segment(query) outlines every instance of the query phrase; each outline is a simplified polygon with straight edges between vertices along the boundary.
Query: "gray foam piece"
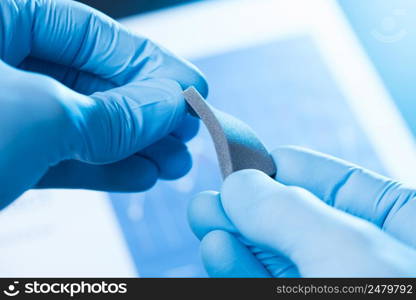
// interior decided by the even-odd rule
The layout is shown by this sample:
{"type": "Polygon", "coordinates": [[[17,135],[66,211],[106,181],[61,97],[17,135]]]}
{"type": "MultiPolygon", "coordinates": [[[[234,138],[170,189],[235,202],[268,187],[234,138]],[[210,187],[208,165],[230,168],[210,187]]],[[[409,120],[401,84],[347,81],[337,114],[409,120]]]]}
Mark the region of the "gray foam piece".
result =
{"type": "Polygon", "coordinates": [[[205,100],[193,86],[184,91],[184,98],[193,111],[192,112],[200,118],[208,129],[214,144],[223,178],[224,179],[230,174],[236,171],[244,169],[257,169],[271,176],[275,176],[276,170],[274,162],[266,148],[257,137],[253,130],[246,124],[232,116],[214,108],[205,101],[205,100]]]}

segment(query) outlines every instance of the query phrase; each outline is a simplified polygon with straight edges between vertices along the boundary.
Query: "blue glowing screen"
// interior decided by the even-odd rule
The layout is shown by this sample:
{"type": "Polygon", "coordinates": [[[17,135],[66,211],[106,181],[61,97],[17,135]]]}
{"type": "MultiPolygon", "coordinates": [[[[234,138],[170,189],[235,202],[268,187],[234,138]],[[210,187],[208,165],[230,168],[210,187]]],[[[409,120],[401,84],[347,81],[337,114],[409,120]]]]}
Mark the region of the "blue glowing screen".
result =
{"type": "MultiPolygon", "coordinates": [[[[290,144],[304,146],[349,160],[381,173],[386,173],[363,132],[359,127],[344,97],[311,39],[306,36],[300,36],[201,59],[193,62],[206,74],[210,84],[209,103],[239,118],[251,126],[270,150],[279,145],[290,144]]],[[[194,167],[186,177],[178,181],[168,182],[160,182],[149,192],[137,194],[111,194],[112,202],[139,275],[145,277],[202,277],[207,276],[199,259],[198,242],[189,229],[186,217],[187,202],[194,194],[207,189],[218,189],[221,182],[213,146],[206,131],[203,127],[198,136],[189,144],[194,160],[194,167]]]]}

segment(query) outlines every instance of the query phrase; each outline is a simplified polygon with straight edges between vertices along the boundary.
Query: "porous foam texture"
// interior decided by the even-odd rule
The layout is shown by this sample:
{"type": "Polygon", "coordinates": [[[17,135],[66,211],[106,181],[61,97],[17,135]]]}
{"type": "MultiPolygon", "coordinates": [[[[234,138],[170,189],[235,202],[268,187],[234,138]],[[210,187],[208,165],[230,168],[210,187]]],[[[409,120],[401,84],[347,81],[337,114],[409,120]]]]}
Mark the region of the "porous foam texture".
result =
{"type": "Polygon", "coordinates": [[[207,128],[214,143],[223,179],[233,172],[244,169],[256,169],[262,171],[272,177],[276,174],[276,168],[273,160],[265,147],[250,127],[242,121],[211,106],[205,100],[194,87],[190,87],[184,91],[184,98],[192,110],[192,113],[199,117],[203,122],[207,128]]]}

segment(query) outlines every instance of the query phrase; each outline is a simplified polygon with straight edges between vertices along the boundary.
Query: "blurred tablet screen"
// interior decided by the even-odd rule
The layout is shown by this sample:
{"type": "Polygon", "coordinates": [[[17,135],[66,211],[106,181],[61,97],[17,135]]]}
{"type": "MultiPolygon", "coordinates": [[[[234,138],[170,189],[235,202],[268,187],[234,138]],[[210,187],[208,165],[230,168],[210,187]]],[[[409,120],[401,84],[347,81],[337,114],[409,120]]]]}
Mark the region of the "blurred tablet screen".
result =
{"type": "MultiPolygon", "coordinates": [[[[386,172],[363,131],[357,123],[355,117],[324,63],[311,38],[307,36],[299,36],[193,61],[205,74],[209,80],[210,90],[209,103],[243,120],[253,128],[269,148],[290,144],[304,146],[349,160],[384,174],[386,172]]],[[[189,229],[186,218],[186,208],[188,200],[195,194],[204,190],[218,190],[220,185],[220,175],[212,143],[206,130],[202,128],[201,132],[190,144],[190,149],[193,154],[194,166],[191,172],[185,178],[172,182],[159,182],[155,188],[147,193],[127,195],[123,194],[111,194],[112,201],[138,270],[141,276],[205,276],[198,252],[198,242],[189,229]]]]}

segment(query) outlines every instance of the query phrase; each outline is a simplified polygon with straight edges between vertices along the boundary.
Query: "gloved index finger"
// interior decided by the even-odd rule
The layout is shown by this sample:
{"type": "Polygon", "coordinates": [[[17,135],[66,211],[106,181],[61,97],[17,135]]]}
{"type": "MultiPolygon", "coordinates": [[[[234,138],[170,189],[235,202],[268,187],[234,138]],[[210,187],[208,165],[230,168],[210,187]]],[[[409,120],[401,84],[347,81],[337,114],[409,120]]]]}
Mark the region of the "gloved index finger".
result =
{"type": "Polygon", "coordinates": [[[282,147],[273,151],[272,155],[275,161],[277,168],[276,180],[284,184],[302,187],[308,190],[330,205],[359,217],[366,219],[382,227],[389,215],[393,215],[404,203],[415,196],[415,191],[404,187],[398,183],[375,173],[339,159],[326,155],[312,151],[296,147],[282,147]]]}
{"type": "Polygon", "coordinates": [[[0,44],[6,44],[4,52],[0,54],[5,61],[16,66],[29,56],[49,61],[91,73],[110,81],[117,86],[125,84],[133,79],[160,77],[175,80],[184,88],[194,84],[203,94],[207,92],[206,84],[201,74],[191,65],[183,61],[145,38],[133,34],[124,28],[120,24],[96,10],[75,1],[55,1],[51,0],[23,1],[5,0],[0,2],[0,21],[7,27],[0,39],[0,44]]]}

